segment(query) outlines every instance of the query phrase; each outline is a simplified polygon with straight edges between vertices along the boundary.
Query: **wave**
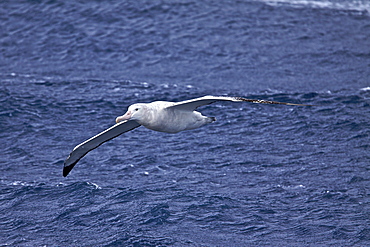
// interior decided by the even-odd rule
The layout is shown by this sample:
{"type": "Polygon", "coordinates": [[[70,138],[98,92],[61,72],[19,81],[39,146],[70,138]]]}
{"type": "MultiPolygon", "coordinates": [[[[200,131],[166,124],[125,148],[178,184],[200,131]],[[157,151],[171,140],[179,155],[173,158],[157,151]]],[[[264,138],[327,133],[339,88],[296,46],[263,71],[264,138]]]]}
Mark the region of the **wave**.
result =
{"type": "Polygon", "coordinates": [[[294,7],[310,7],[315,8],[332,9],[343,10],[354,11],[365,12],[370,13],[370,2],[366,0],[347,0],[342,1],[338,0],[258,0],[260,1],[270,5],[276,6],[279,5],[288,5],[294,7]]]}

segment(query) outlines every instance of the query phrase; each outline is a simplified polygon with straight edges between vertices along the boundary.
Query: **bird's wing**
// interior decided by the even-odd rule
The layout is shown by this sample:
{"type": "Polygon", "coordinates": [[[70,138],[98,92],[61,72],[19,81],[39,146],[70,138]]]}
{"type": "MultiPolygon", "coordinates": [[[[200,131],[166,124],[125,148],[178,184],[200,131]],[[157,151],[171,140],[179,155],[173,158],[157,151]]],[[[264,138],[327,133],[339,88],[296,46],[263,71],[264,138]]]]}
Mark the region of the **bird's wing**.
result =
{"type": "Polygon", "coordinates": [[[123,121],[118,123],[102,132],[95,136],[76,146],[65,161],[63,171],[63,176],[66,177],[80,159],[86,155],[90,151],[96,148],[102,144],[124,133],[134,129],[140,126],[140,124],[132,120],[127,121],[123,121]]]}
{"type": "Polygon", "coordinates": [[[265,100],[262,100],[248,99],[240,97],[212,96],[206,96],[202,97],[189,100],[178,102],[166,108],[178,109],[180,110],[193,111],[197,108],[201,106],[211,104],[217,101],[224,101],[243,102],[259,103],[270,104],[277,104],[288,105],[303,106],[307,106],[309,105],[300,104],[288,103],[265,100]]]}

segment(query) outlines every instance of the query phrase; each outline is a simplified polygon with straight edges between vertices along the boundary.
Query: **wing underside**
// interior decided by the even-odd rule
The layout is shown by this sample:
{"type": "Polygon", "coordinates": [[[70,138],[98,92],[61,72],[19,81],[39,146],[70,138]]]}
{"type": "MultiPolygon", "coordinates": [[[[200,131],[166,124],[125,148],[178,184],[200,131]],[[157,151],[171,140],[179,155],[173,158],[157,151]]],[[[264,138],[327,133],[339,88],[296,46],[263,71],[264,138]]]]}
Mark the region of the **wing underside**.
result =
{"type": "Polygon", "coordinates": [[[124,121],[117,124],[104,131],[82,143],[76,146],[71,153],[64,163],[63,175],[65,178],[81,158],[85,156],[90,151],[98,147],[102,144],[124,133],[134,129],[140,126],[136,121],[124,121]]]}

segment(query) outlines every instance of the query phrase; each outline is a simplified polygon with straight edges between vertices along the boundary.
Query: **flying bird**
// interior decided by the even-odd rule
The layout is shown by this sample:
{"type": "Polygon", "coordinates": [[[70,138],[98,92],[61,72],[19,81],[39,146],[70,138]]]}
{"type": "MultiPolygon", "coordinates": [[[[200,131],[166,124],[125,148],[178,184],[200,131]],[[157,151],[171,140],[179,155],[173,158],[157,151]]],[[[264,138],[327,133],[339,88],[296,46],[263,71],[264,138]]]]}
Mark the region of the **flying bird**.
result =
{"type": "Polygon", "coordinates": [[[302,104],[286,103],[273,101],[248,99],[240,97],[206,96],[179,102],[156,101],[149,103],[137,103],[130,106],[125,114],[116,118],[116,124],[93,137],[78,145],[74,148],[64,163],[63,176],[66,177],[76,164],[83,157],[89,152],[104,143],[124,133],[132,130],[142,125],[147,128],[156,131],[168,133],[177,133],[181,131],[195,129],[212,122],[216,121],[216,118],[204,116],[199,112],[194,110],[201,106],[210,104],[219,101],[245,102],[271,104],[276,104],[298,106],[309,106],[302,104]]]}

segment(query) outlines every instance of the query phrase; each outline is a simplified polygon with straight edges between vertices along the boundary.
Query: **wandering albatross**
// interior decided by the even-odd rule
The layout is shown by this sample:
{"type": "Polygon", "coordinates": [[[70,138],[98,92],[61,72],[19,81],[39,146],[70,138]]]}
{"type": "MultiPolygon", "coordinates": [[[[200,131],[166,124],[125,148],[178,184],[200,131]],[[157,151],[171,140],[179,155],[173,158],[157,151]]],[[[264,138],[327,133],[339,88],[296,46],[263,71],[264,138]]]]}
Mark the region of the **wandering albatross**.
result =
{"type": "Polygon", "coordinates": [[[116,118],[116,124],[82,143],[76,146],[65,161],[63,171],[63,176],[66,177],[79,160],[83,157],[90,151],[96,148],[102,144],[124,133],[132,130],[142,125],[147,128],[156,131],[170,133],[177,133],[181,131],[195,129],[217,120],[213,117],[209,117],[203,116],[200,112],[194,111],[201,106],[211,104],[218,101],[247,102],[255,103],[274,104],[301,106],[309,106],[302,104],[286,103],[273,101],[248,99],[240,97],[208,96],[207,96],[179,102],[156,101],[151,103],[137,103],[130,106],[125,114],[116,118]]]}

